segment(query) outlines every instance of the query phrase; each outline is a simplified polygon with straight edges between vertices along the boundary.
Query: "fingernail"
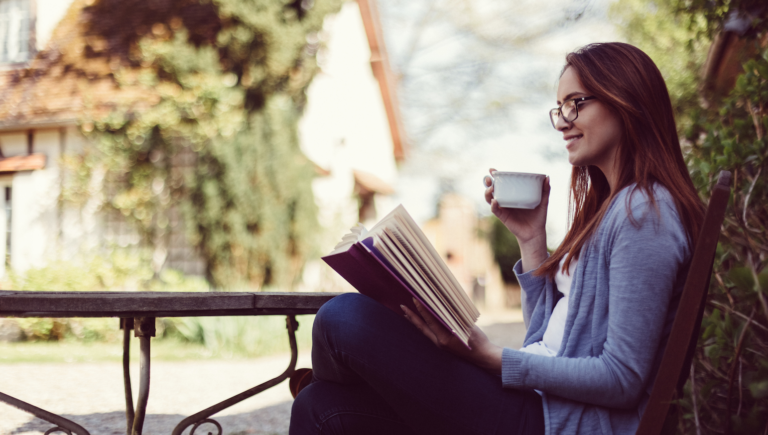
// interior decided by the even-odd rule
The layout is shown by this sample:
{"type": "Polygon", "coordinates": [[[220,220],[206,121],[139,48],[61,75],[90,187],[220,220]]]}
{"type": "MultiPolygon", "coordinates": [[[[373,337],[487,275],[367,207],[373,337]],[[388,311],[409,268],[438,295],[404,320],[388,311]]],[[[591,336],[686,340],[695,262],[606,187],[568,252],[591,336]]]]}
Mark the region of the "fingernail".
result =
{"type": "Polygon", "coordinates": [[[400,305],[401,310],[405,313],[407,313],[405,307],[402,305],[400,305]]]}

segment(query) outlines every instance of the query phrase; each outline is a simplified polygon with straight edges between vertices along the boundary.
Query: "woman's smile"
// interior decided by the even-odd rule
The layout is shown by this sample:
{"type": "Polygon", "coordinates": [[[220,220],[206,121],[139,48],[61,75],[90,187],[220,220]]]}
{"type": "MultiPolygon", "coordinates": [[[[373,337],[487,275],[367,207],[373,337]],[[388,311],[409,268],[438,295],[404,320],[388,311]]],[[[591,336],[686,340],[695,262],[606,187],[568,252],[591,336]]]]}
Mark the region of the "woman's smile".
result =
{"type": "Polygon", "coordinates": [[[571,134],[569,134],[564,136],[564,140],[566,141],[566,149],[570,150],[579,139],[583,137],[584,136],[580,134],[578,135],[571,134]]]}

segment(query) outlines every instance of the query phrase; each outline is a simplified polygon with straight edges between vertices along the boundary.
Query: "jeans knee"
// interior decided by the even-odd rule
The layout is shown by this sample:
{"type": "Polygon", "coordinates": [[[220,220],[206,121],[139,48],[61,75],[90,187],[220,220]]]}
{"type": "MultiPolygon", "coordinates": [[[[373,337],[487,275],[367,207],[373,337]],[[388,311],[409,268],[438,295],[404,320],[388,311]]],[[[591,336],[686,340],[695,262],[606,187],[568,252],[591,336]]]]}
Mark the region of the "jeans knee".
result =
{"type": "Polygon", "coordinates": [[[294,401],[291,410],[289,435],[298,435],[315,434],[319,433],[319,424],[317,412],[314,408],[317,404],[317,400],[322,398],[314,397],[312,383],[300,391],[294,401]]]}
{"type": "Polygon", "coordinates": [[[346,322],[349,318],[357,315],[360,311],[360,305],[366,297],[358,293],[345,293],[335,297],[323,305],[319,310],[315,319],[313,329],[322,331],[329,328],[333,328],[334,325],[340,322],[346,322]]]}

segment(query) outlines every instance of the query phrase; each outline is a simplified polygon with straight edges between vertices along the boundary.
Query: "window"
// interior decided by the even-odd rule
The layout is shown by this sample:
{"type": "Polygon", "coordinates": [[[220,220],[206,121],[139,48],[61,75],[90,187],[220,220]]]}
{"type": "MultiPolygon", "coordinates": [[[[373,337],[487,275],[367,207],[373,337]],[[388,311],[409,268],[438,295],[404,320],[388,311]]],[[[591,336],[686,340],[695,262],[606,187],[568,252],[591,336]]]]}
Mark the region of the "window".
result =
{"type": "Polygon", "coordinates": [[[32,32],[30,4],[30,0],[0,0],[0,62],[5,63],[23,62],[31,57],[31,44],[30,37],[32,32]]]}

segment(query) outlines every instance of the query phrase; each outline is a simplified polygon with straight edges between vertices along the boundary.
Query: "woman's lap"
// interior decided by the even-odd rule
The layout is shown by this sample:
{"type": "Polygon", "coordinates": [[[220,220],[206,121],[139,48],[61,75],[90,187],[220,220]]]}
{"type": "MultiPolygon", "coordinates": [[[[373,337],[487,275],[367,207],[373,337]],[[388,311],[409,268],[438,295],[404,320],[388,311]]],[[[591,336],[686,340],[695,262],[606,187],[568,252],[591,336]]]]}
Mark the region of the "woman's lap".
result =
{"type": "MultiPolygon", "coordinates": [[[[500,378],[438,348],[404,318],[363,295],[345,294],[333,299],[320,310],[313,326],[313,348],[312,353],[315,382],[302,391],[294,405],[291,426],[291,434],[320,433],[321,426],[325,426],[323,433],[357,433],[332,431],[332,426],[357,427],[365,422],[378,429],[407,425],[416,433],[494,434],[544,433],[540,398],[534,391],[502,389],[500,378]]],[[[402,430],[389,429],[379,433],[406,433],[402,430]]]]}

